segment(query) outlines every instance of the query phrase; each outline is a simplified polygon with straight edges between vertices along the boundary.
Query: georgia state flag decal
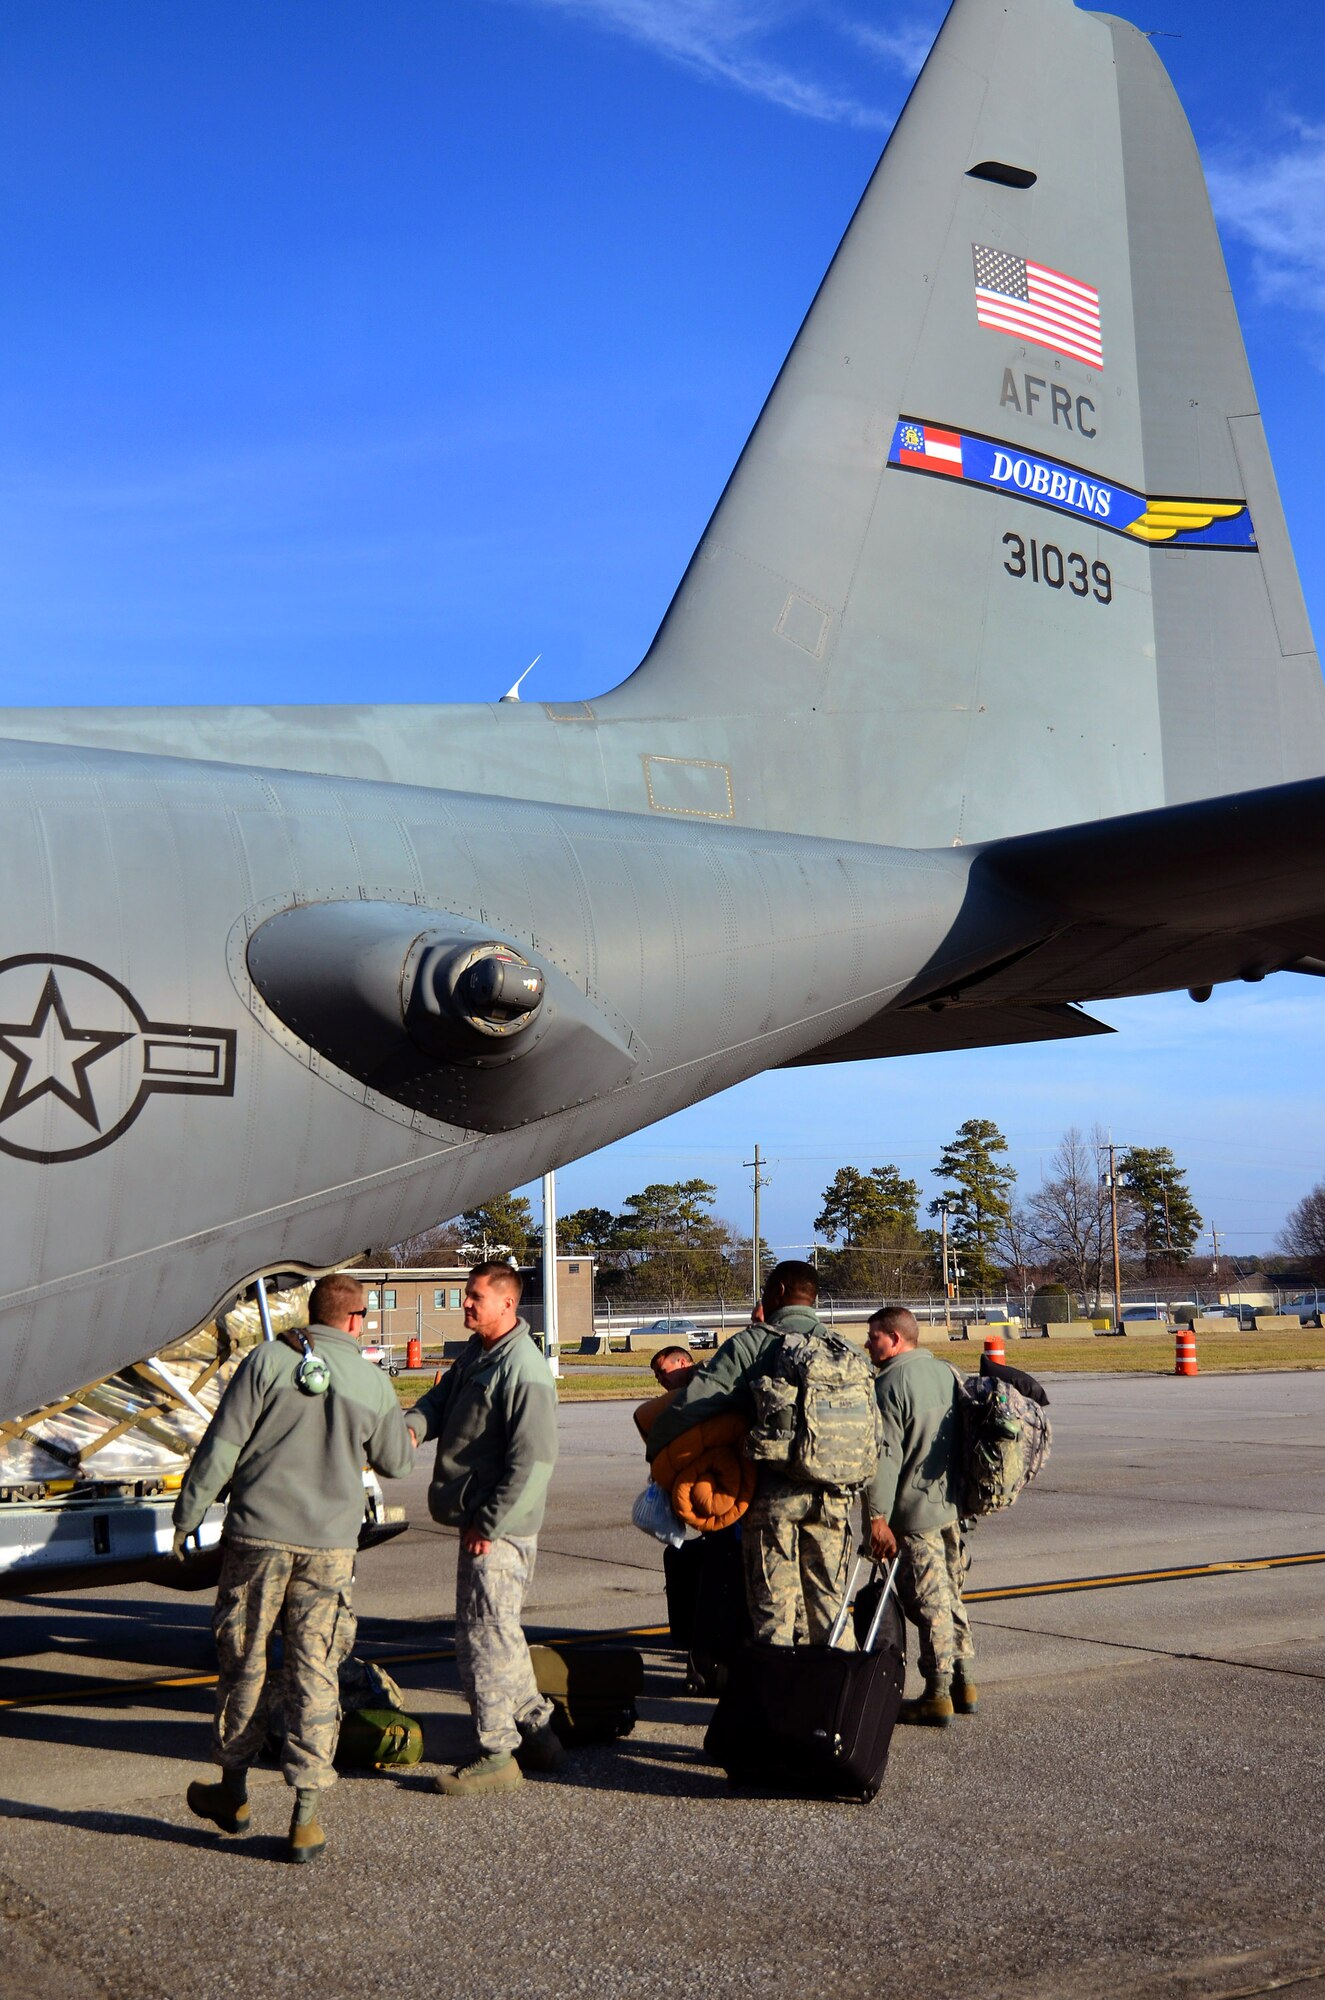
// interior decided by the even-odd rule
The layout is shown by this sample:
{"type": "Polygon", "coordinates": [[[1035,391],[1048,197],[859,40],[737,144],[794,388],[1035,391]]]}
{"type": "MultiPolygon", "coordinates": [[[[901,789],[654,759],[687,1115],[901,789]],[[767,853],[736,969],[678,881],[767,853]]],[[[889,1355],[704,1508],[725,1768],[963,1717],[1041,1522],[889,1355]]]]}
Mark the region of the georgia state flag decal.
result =
{"type": "Polygon", "coordinates": [[[964,476],[961,434],[926,424],[907,423],[901,427],[898,443],[898,462],[907,467],[950,475],[960,478],[964,476]]]}

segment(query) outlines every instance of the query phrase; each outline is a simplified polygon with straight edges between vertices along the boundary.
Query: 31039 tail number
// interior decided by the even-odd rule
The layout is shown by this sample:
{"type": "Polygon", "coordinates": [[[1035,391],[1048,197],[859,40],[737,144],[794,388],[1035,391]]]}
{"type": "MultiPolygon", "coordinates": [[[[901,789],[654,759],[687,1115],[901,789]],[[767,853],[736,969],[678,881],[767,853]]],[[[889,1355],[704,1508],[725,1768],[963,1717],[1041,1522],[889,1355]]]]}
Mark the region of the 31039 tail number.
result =
{"type": "Polygon", "coordinates": [[[1103,560],[1090,561],[1081,553],[1063,551],[1052,543],[1041,543],[1009,531],[1001,540],[1009,552],[1002,566],[1011,577],[1041,583],[1054,590],[1068,589],[1077,598],[1092,596],[1103,606],[1112,603],[1113,589],[1111,570],[1103,560]]]}

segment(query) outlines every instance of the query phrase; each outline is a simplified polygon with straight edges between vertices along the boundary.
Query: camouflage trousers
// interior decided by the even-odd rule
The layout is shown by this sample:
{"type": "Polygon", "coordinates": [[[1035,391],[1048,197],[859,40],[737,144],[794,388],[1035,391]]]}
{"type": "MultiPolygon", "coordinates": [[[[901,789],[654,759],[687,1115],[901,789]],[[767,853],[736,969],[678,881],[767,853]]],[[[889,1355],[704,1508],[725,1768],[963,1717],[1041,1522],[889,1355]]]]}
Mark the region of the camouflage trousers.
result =
{"type": "Polygon", "coordinates": [[[899,1597],[907,1618],[917,1627],[919,1664],[926,1677],[951,1678],[956,1664],[974,1660],[973,1638],[961,1594],[969,1559],[956,1521],[938,1530],[899,1535],[897,1583],[899,1597]]]}
{"type": "Polygon", "coordinates": [[[234,1540],[225,1544],[213,1622],[219,1669],[213,1736],[213,1759],[223,1767],[246,1770],[258,1757],[267,1733],[270,1702],[278,1693],[285,1724],[283,1770],[288,1785],[311,1789],[327,1788],[336,1781],[333,1765],[340,1725],[338,1668],[352,1648],[357,1624],[350,1606],[355,1550],[310,1551],[234,1540]],[[283,1642],[283,1667],[269,1674],[271,1648],[278,1630],[283,1642]]]}
{"type": "MultiPolygon", "coordinates": [[[[761,1470],[757,1492],[740,1526],[747,1596],[756,1642],[792,1646],[803,1635],[812,1644],[824,1644],[842,1601],[852,1557],[852,1497],[823,1488],[791,1484],[761,1470]]],[[[856,1644],[849,1622],[839,1645],[849,1650],[856,1644]]]]}
{"type": "Polygon", "coordinates": [[[521,1621],[524,1596],[533,1576],[537,1550],[537,1538],[494,1538],[486,1556],[471,1556],[461,1543],[458,1560],[455,1627],[457,1663],[462,1687],[471,1710],[480,1747],[489,1754],[513,1751],[523,1735],[541,1727],[552,1715],[552,1702],[538,1691],[521,1621]]]}

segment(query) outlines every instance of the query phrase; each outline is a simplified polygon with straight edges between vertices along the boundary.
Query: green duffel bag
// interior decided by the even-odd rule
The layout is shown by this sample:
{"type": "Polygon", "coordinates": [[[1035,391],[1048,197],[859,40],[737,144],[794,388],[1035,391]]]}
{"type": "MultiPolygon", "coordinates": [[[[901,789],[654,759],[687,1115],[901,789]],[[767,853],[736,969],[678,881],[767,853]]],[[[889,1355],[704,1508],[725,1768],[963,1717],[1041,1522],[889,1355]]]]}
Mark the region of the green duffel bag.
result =
{"type": "Polygon", "coordinates": [[[392,1708],[350,1710],[343,1715],[335,1761],[339,1767],[350,1769],[378,1769],[418,1763],[423,1757],[423,1730],[419,1720],[392,1708]]]}

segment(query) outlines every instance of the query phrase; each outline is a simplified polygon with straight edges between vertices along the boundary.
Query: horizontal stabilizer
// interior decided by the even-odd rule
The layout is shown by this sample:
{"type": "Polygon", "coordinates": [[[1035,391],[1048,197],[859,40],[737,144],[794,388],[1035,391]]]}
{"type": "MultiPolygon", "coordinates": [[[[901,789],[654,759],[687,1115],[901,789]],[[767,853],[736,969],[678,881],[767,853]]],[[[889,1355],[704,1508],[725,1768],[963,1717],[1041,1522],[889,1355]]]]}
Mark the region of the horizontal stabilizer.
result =
{"type": "Polygon", "coordinates": [[[781,1066],[792,1067],[1092,1036],[1114,1032],[1111,1028],[1070,1005],[1029,1006],[961,1005],[934,1009],[922,1006],[883,1012],[857,1029],[781,1066]]]}
{"type": "Polygon", "coordinates": [[[1066,915],[1133,924],[1162,924],[1192,931],[1253,929],[1313,917],[1325,911],[1325,776],[1001,841],[984,849],[972,874],[989,873],[1008,888],[1066,915]]]}
{"type": "Polygon", "coordinates": [[[1259,979],[1279,969],[1312,970],[1325,956],[1325,775],[1300,782],[993,842],[974,855],[964,905],[943,944],[902,997],[901,1006],[1039,1006],[1259,979]]]}

